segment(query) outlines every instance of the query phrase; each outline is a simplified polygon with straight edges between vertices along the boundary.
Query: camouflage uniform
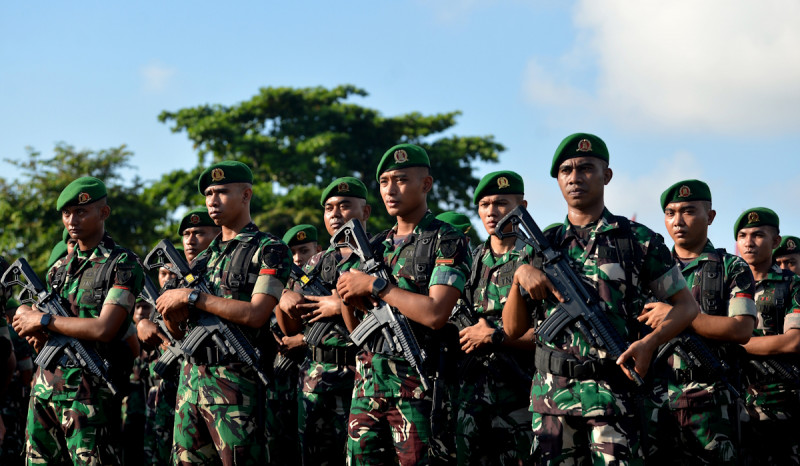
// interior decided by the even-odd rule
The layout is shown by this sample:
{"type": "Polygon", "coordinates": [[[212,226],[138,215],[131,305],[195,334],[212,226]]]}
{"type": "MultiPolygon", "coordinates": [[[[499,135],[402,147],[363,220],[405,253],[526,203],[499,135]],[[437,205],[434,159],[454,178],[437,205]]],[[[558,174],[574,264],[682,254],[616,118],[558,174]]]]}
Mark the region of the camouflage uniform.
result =
{"type": "MultiPolygon", "coordinates": [[[[355,384],[349,417],[347,450],[348,464],[386,464],[398,461],[402,464],[427,464],[431,433],[430,416],[432,405],[431,394],[423,391],[418,374],[402,356],[383,354],[363,349],[357,355],[355,384]]],[[[384,248],[383,259],[400,288],[416,293],[425,292],[433,285],[448,285],[463,291],[470,264],[466,237],[451,226],[435,219],[432,213],[428,212],[407,238],[399,244],[394,244],[395,229],[390,230],[382,244],[384,248]],[[422,244],[417,238],[426,231],[436,231],[435,263],[425,284],[417,282],[407,255],[422,244]]],[[[418,341],[426,348],[429,360],[436,360],[435,333],[409,320],[418,341]]]]}
{"type": "MultiPolygon", "coordinates": [[[[305,353],[305,348],[294,348],[281,354],[275,351],[272,365],[273,372],[270,384],[266,389],[266,423],[267,445],[269,451],[270,459],[273,464],[288,464],[295,463],[300,455],[300,446],[298,436],[298,404],[299,378],[300,364],[305,353]]],[[[274,334],[279,337],[284,336],[277,323],[276,316],[272,315],[270,328],[274,334]]]]}
{"type": "MultiPolygon", "coordinates": [[[[345,464],[345,447],[347,440],[347,424],[355,377],[355,347],[348,337],[334,330],[324,336],[319,347],[309,347],[306,358],[301,368],[301,388],[298,400],[298,427],[302,456],[302,463],[306,465],[345,464]]],[[[313,256],[305,267],[305,272],[313,274],[321,273],[320,269],[330,261],[336,266],[330,272],[318,275],[329,289],[334,289],[340,273],[357,264],[357,258],[354,254],[344,260],[334,247],[313,256]],[[331,281],[325,281],[329,273],[331,281]]],[[[345,328],[343,318],[337,317],[337,323],[345,328]]]]}
{"type": "MultiPolygon", "coordinates": [[[[761,375],[745,361],[744,373],[746,382],[746,390],[744,394],[745,408],[743,419],[743,445],[747,460],[754,464],[800,464],[800,451],[797,433],[797,423],[800,418],[800,387],[797,383],[761,375]]],[[[756,282],[755,300],[758,311],[758,323],[753,336],[769,336],[782,334],[791,329],[800,329],[800,277],[773,264],[766,279],[756,282]],[[787,283],[788,296],[778,297],[776,290],[782,282],[787,283]]],[[[800,366],[797,353],[778,357],[774,359],[792,362],[796,367],[800,366]]]]}
{"type": "MultiPolygon", "coordinates": [[[[120,400],[113,397],[105,383],[94,375],[87,374],[81,369],[59,365],[54,373],[38,367],[36,373],[27,417],[26,452],[28,464],[58,464],[71,461],[75,464],[120,464],[114,434],[118,435],[120,418],[120,400]]],[[[61,266],[67,266],[63,284],[57,291],[67,310],[77,317],[94,318],[99,316],[102,306],[109,304],[122,306],[129,313],[122,325],[120,331],[111,343],[90,342],[102,356],[110,357],[112,368],[117,372],[116,385],[121,387],[129,375],[133,354],[121,338],[132,325],[131,315],[135,300],[143,288],[143,272],[135,257],[123,251],[116,264],[113,283],[101,305],[96,305],[91,295],[92,289],[79,287],[82,278],[91,270],[100,268],[118,247],[107,233],[93,251],[81,252],[78,248],[70,255],[57,261],[48,275],[48,284],[52,287],[52,280],[61,266]]]]}
{"type": "MultiPolygon", "coordinates": [[[[265,458],[264,437],[259,420],[259,408],[264,405],[263,390],[254,369],[238,361],[219,361],[212,364],[201,364],[201,360],[183,361],[177,395],[173,442],[173,462],[182,464],[197,463],[218,463],[221,457],[223,464],[262,464],[265,458]]],[[[246,301],[256,294],[267,294],[278,299],[288,277],[290,258],[288,247],[272,235],[260,233],[255,225],[250,223],[241,230],[235,238],[223,244],[219,235],[194,262],[207,259],[207,269],[203,275],[215,296],[246,301]],[[232,255],[239,242],[257,242],[258,247],[247,272],[259,276],[250,290],[240,289],[235,297],[225,283],[232,255]]],[[[242,328],[253,343],[260,341],[257,330],[242,328]]]]}
{"type": "MultiPolygon", "coordinates": [[[[633,385],[606,352],[590,346],[585,337],[568,325],[552,342],[546,342],[537,334],[536,366],[531,393],[534,439],[532,450],[535,460],[545,465],[573,461],[582,464],[589,461],[599,463],[615,461],[619,464],[638,464],[641,457],[633,385]],[[580,379],[541,370],[548,358],[552,363],[559,360],[584,362],[592,359],[596,368],[585,378],[580,379]]],[[[566,255],[579,276],[583,277],[595,289],[606,309],[609,319],[623,338],[629,341],[636,339],[639,325],[636,319],[643,307],[645,294],[652,293],[658,300],[666,300],[685,287],[685,281],[674,263],[661,237],[643,225],[612,215],[606,208],[598,221],[579,229],[571,225],[567,219],[561,227],[548,229],[546,234],[552,246],[566,255]],[[626,243],[630,253],[619,250],[626,243]]],[[[557,302],[550,298],[546,303],[543,317],[547,317],[557,309],[557,302]]]]}
{"type": "MultiPolygon", "coordinates": [[[[711,378],[710,368],[702,369],[694,368],[678,354],[673,353],[653,364],[654,386],[652,397],[647,404],[648,458],[654,461],[681,463],[686,461],[713,464],[735,464],[738,444],[736,400],[722,380],[711,378]]],[[[752,300],[754,285],[752,274],[746,262],[739,257],[716,250],[709,240],[700,255],[682,266],[682,273],[693,296],[700,306],[702,313],[729,317],[755,315],[755,306],[752,300]],[[715,267],[715,261],[721,273],[719,296],[710,296],[713,285],[704,285],[705,267],[715,267]]],[[[740,348],[734,343],[721,345],[700,337],[727,364],[734,366],[737,358],[723,351],[740,348]]],[[[718,273],[713,269],[709,269],[712,274],[718,273]]]]}
{"type": "MultiPolygon", "coordinates": [[[[459,464],[516,464],[520,461],[527,463],[530,459],[530,446],[533,440],[533,433],[531,429],[532,416],[528,408],[530,404],[529,391],[533,369],[533,352],[493,346],[485,350],[481,348],[479,356],[465,355],[460,364],[459,377],[459,389],[456,395],[457,420],[456,429],[457,458],[459,464]]],[[[503,328],[502,311],[510,291],[514,272],[520,265],[528,263],[534,251],[527,244],[522,252],[515,248],[498,257],[494,256],[488,239],[478,256],[473,258],[472,271],[466,292],[477,317],[482,317],[497,328],[503,328]]]]}
{"type": "Polygon", "coordinates": [[[142,464],[144,458],[143,453],[146,409],[147,373],[147,355],[143,350],[135,359],[133,365],[126,397],[122,401],[122,410],[121,414],[123,462],[128,465],[137,464],[142,464]]]}

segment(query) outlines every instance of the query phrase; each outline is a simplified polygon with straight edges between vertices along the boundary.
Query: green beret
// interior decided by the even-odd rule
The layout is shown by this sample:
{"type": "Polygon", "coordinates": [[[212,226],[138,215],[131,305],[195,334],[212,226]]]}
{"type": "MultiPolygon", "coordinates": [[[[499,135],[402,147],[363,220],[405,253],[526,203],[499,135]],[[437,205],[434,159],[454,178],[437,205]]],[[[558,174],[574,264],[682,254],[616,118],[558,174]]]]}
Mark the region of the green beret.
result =
{"type": "Polygon", "coordinates": [[[323,192],[320,199],[320,203],[324,208],[324,203],[328,198],[337,196],[352,197],[366,199],[367,193],[367,189],[363,182],[356,178],[352,177],[342,177],[336,179],[327,186],[323,192]]]}
{"type": "Polygon", "coordinates": [[[464,215],[464,214],[452,211],[446,211],[436,216],[436,219],[440,220],[451,225],[460,231],[465,234],[471,229],[471,222],[468,216],[464,215]]]}
{"type": "Polygon", "coordinates": [[[68,206],[89,204],[97,201],[107,196],[107,192],[106,187],[102,181],[93,177],[82,177],[75,180],[65,187],[57,199],[57,209],[59,211],[68,206]]]}
{"type": "Polygon", "coordinates": [[[253,183],[253,176],[252,172],[248,166],[241,162],[230,160],[226,160],[212,165],[203,171],[198,180],[198,187],[200,194],[205,195],[205,191],[209,186],[233,183],[253,183]]]}
{"type": "Polygon", "coordinates": [[[376,178],[379,181],[380,176],[383,172],[398,169],[412,167],[422,166],[430,168],[430,161],[427,153],[423,148],[413,144],[400,144],[391,148],[385,153],[381,159],[377,169],[376,178]]]}
{"type": "Polygon", "coordinates": [[[778,247],[773,252],[773,257],[776,257],[793,254],[800,254],[800,238],[793,236],[784,236],[781,241],[778,247]]]}
{"type": "Polygon", "coordinates": [[[770,209],[762,207],[757,207],[755,208],[747,209],[737,218],[734,228],[734,238],[738,238],[738,233],[741,229],[765,225],[766,226],[774,226],[779,232],[779,219],[777,214],[770,209]]]}
{"type": "Polygon", "coordinates": [[[662,193],[660,200],[661,200],[662,211],[665,211],[667,205],[674,202],[701,201],[712,201],[710,189],[706,183],[698,180],[691,179],[675,183],[662,193]]]}
{"type": "Polygon", "coordinates": [[[524,183],[520,175],[512,171],[499,171],[487,174],[483,177],[476,188],[473,195],[473,204],[477,204],[481,198],[488,195],[501,194],[524,194],[524,183]]]}
{"type": "Polygon", "coordinates": [[[47,266],[48,271],[55,263],[55,262],[66,255],[68,249],[67,245],[64,241],[60,241],[54,246],[48,259],[47,266]]]}
{"type": "Polygon", "coordinates": [[[295,226],[286,232],[282,239],[289,247],[311,242],[316,242],[318,239],[317,230],[313,225],[307,224],[301,224],[295,226]]]}
{"type": "Polygon", "coordinates": [[[178,235],[182,236],[185,229],[194,227],[213,226],[217,226],[209,215],[206,207],[198,207],[187,212],[182,219],[178,231],[178,235]]]}
{"type": "Polygon", "coordinates": [[[563,162],[569,159],[577,157],[595,157],[609,163],[609,152],[603,140],[596,136],[588,133],[575,133],[564,139],[558,147],[554,155],[550,173],[553,178],[557,177],[558,169],[563,162]]]}

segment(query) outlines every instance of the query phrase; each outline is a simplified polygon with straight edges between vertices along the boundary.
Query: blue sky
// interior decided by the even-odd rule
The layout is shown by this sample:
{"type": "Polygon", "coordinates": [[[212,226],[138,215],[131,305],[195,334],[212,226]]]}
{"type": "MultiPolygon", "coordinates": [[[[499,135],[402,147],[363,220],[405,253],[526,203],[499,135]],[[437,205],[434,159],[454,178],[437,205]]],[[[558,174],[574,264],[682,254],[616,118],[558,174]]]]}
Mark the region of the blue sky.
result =
{"type": "MultiPolygon", "coordinates": [[[[523,174],[530,208],[541,225],[562,220],[567,209],[554,180],[547,175],[553,152],[563,137],[579,130],[599,134],[609,146],[614,177],[607,191],[607,204],[614,213],[631,216],[666,236],[658,200],[661,191],[680,179],[699,177],[710,184],[718,214],[709,235],[718,247],[733,249],[732,223],[744,208],[764,205],[779,212],[783,233],[800,235],[800,143],[800,31],[793,22],[800,16],[800,4],[787,0],[637,1],[435,1],[271,2],[265,1],[195,2],[4,2],[0,8],[0,158],[21,159],[28,145],[48,155],[57,141],[93,150],[126,144],[135,153],[133,174],[152,181],[168,170],[196,165],[196,155],[184,134],[174,134],[156,119],[159,112],[207,103],[233,104],[251,98],[261,86],[328,86],[349,83],[366,89],[371,95],[356,101],[390,116],[413,111],[428,113],[462,110],[454,134],[492,135],[507,147],[498,165],[477,166],[477,176],[505,167],[523,174]]],[[[0,161],[0,172],[8,179],[17,175],[9,165],[0,161]]]]}

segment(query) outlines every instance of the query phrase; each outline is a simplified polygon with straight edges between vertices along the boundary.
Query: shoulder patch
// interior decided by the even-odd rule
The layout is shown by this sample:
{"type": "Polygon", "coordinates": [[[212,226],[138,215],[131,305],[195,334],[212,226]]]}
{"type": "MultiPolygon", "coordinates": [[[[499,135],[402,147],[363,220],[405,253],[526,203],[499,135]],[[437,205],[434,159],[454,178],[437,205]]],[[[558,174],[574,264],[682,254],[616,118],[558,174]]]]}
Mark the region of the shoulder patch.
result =
{"type": "MultiPolygon", "coordinates": [[[[451,233],[445,233],[441,238],[439,244],[439,250],[442,257],[448,259],[455,258],[462,245],[462,236],[451,233]]],[[[437,259],[437,265],[439,262],[437,259]]]]}

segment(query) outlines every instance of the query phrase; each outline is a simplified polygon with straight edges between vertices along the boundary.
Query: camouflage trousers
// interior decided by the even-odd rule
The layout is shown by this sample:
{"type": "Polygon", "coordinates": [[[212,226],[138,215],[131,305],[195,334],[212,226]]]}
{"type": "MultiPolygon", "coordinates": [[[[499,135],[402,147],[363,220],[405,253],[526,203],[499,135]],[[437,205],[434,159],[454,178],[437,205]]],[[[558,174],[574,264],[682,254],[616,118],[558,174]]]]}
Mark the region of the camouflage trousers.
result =
{"type": "Polygon", "coordinates": [[[316,393],[300,392],[298,399],[298,429],[302,458],[302,464],[307,466],[320,465],[345,465],[345,452],[347,440],[347,423],[350,411],[352,395],[352,389],[348,390],[316,393]]]}
{"type": "Polygon", "coordinates": [[[174,464],[221,464],[226,466],[241,465],[260,465],[265,463],[267,457],[264,445],[263,430],[259,428],[256,405],[208,405],[191,403],[179,400],[176,409],[173,436],[172,460],[174,464]]]}
{"type": "Polygon", "coordinates": [[[143,450],[145,417],[145,387],[142,380],[130,382],[130,390],[127,396],[123,398],[122,405],[122,430],[121,443],[122,447],[123,463],[127,465],[138,465],[142,464],[143,458],[142,454],[143,450]]]}
{"type": "Polygon", "coordinates": [[[113,400],[100,401],[88,399],[84,400],[62,400],[56,401],[37,398],[32,396],[29,403],[26,431],[26,461],[28,465],[68,465],[120,465],[119,452],[115,447],[119,436],[120,414],[120,403],[113,400]]]}
{"type": "Polygon", "coordinates": [[[173,428],[174,424],[177,387],[175,383],[166,381],[162,379],[156,379],[153,386],[149,389],[146,404],[144,433],[143,464],[156,466],[167,463],[171,457],[173,428]]]}
{"type": "Polygon", "coordinates": [[[534,413],[532,422],[534,438],[532,449],[533,460],[537,464],[547,465],[600,464],[631,465],[643,465],[640,451],[638,421],[634,416],[596,417],[562,416],[534,413]]]}
{"type": "Polygon", "coordinates": [[[494,390],[490,380],[483,383],[463,384],[457,398],[456,442],[458,465],[477,464],[529,464],[531,445],[533,441],[533,433],[531,428],[532,414],[529,410],[530,399],[526,388],[518,393],[514,393],[508,390],[494,390]]]}
{"type": "Polygon", "coordinates": [[[735,405],[722,405],[691,408],[646,407],[647,437],[644,441],[647,451],[647,464],[712,464],[717,465],[736,464],[738,447],[738,412],[735,405]]]}
{"type": "Polygon", "coordinates": [[[297,396],[299,389],[298,368],[296,365],[284,371],[275,371],[271,384],[266,391],[266,415],[265,424],[267,440],[267,445],[270,461],[274,464],[296,464],[300,455],[300,450],[298,434],[298,407],[297,396]]]}
{"type": "Polygon", "coordinates": [[[422,465],[429,464],[430,418],[432,403],[430,399],[390,398],[380,397],[357,397],[352,400],[348,424],[347,465],[372,465],[381,464],[422,465]]]}

